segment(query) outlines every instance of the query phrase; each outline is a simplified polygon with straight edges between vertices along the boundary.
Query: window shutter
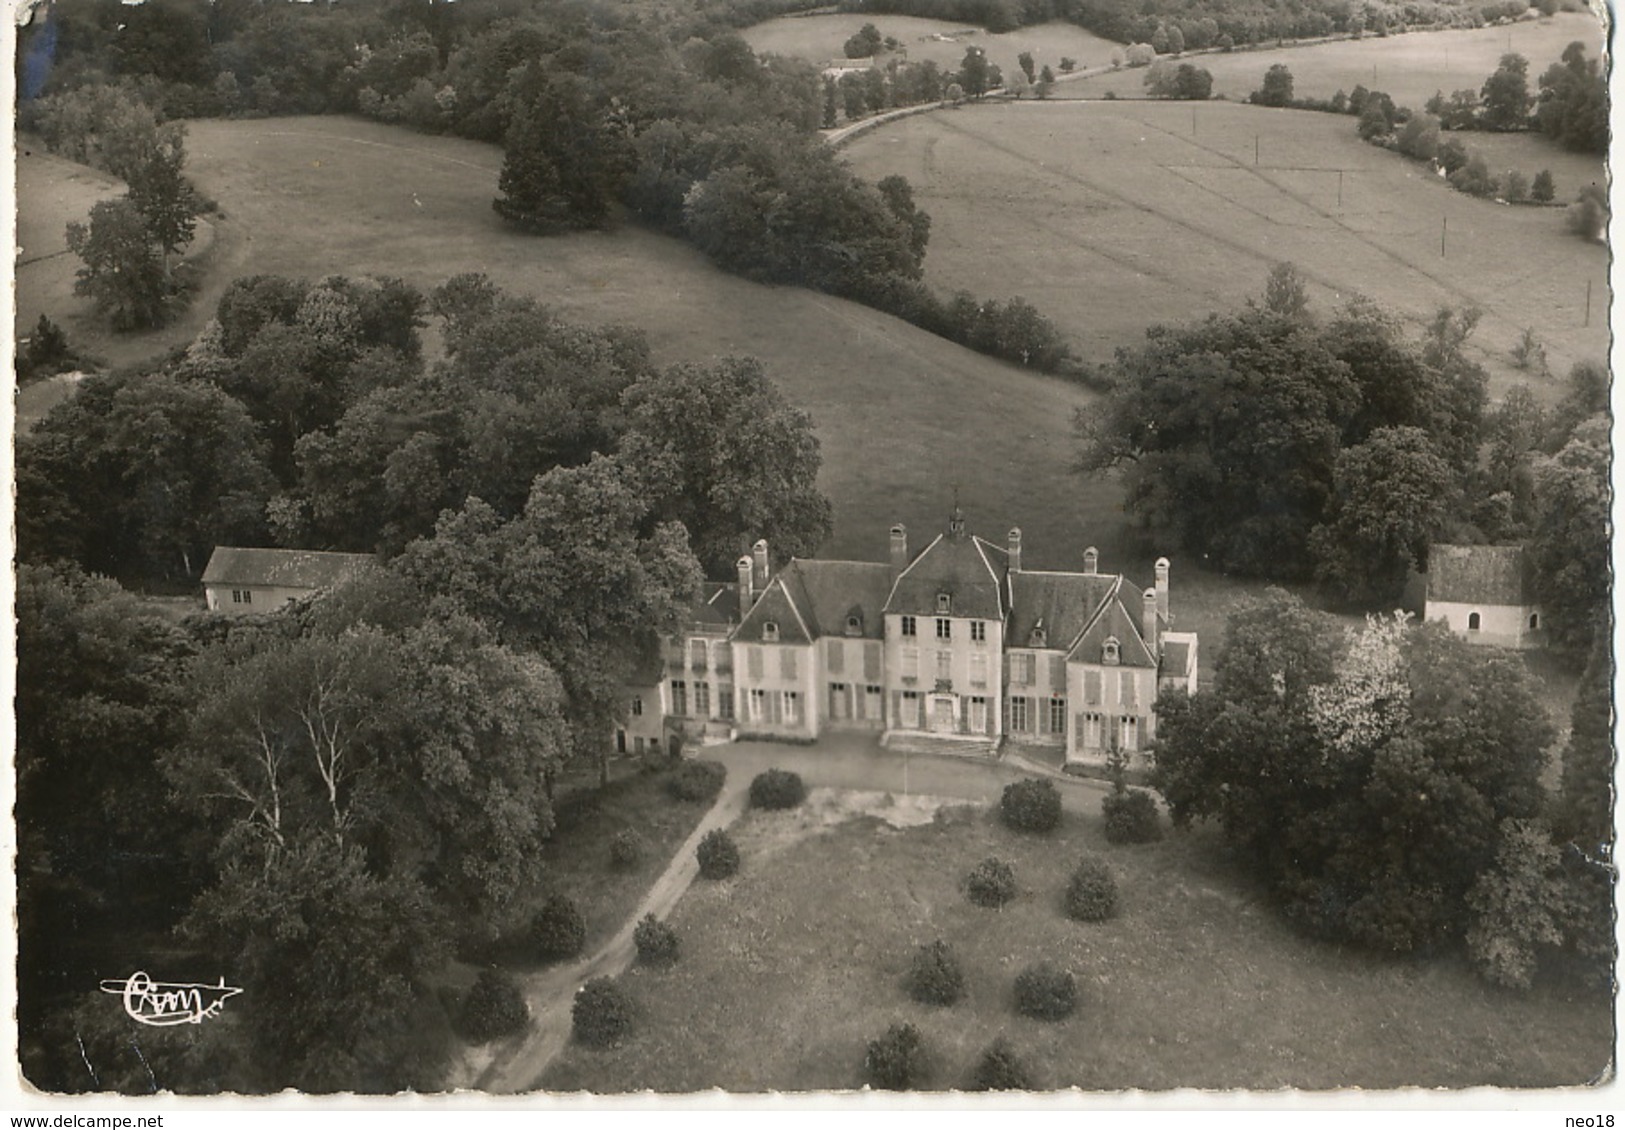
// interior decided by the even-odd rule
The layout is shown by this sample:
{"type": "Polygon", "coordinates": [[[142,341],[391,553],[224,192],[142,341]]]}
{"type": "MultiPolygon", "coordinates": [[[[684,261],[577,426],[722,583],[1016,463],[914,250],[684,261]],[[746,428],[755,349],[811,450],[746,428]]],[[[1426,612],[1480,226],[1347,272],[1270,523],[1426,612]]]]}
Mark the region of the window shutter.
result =
{"type": "Polygon", "coordinates": [[[747,657],[747,669],[750,676],[758,678],[763,677],[764,664],[762,648],[754,645],[746,647],[747,657]]]}
{"type": "Polygon", "coordinates": [[[864,646],[864,674],[866,679],[877,682],[880,678],[881,658],[881,645],[876,642],[866,642],[864,646]]]}
{"type": "Polygon", "coordinates": [[[781,678],[792,679],[797,677],[797,659],[796,650],[791,647],[786,647],[781,650],[781,678]]]}
{"type": "Polygon", "coordinates": [[[1066,661],[1064,656],[1060,655],[1051,656],[1050,664],[1051,668],[1051,686],[1059,690],[1064,689],[1066,684],[1066,661]]]}
{"type": "Polygon", "coordinates": [[[1125,707],[1132,708],[1138,706],[1138,675],[1136,671],[1126,670],[1122,672],[1123,703],[1125,707]]]}
{"type": "Polygon", "coordinates": [[[1085,704],[1091,706],[1097,706],[1101,704],[1102,693],[1101,678],[1101,671],[1086,671],[1084,675],[1084,690],[1085,704]]]}
{"type": "Polygon", "coordinates": [[[836,639],[828,639],[826,643],[827,664],[829,672],[833,674],[841,674],[844,669],[844,654],[845,646],[844,641],[836,639]]]}

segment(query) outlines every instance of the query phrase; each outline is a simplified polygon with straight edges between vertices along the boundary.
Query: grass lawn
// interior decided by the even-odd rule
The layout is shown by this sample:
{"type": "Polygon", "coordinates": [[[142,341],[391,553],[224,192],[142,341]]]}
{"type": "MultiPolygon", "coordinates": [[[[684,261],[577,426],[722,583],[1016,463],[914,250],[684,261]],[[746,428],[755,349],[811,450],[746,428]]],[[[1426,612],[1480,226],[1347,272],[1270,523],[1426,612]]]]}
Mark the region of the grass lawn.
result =
{"type": "Polygon", "coordinates": [[[756,53],[785,55],[820,64],[844,60],[843,43],[867,23],[873,23],[882,36],[896,38],[904,47],[898,56],[912,62],[934,61],[945,70],[958,70],[968,47],[979,46],[1007,76],[1018,68],[1017,58],[1023,51],[1032,53],[1037,70],[1048,64],[1059,75],[1061,57],[1074,58],[1079,68],[1106,65],[1118,45],[1071,23],[1055,22],[1023,28],[995,35],[973,25],[905,16],[852,13],[778,18],[746,28],[740,32],[756,53]]]}
{"type": "Polygon", "coordinates": [[[621,1046],[601,1051],[571,1045],[543,1078],[549,1090],[842,1089],[861,1086],[865,1044],[893,1023],[910,1020],[920,1028],[934,1062],[931,1088],[962,1087],[980,1051],[1003,1033],[1047,1088],[1250,1088],[1544,1087],[1585,1084],[1607,1069],[1613,1045],[1609,996],[1554,984],[1520,995],[1488,987],[1454,958],[1392,963],[1294,936],[1225,860],[1214,833],[1201,832],[1142,847],[1110,848],[1100,833],[1098,810],[1069,811],[1060,832],[1041,839],[1004,830],[984,809],[947,809],[932,825],[896,830],[864,817],[795,841],[783,832],[795,814],[750,813],[737,828],[745,865],[731,882],[696,884],[670,919],[681,937],[682,958],[670,971],[636,967],[623,978],[640,1012],[635,1031],[621,1046]],[[1041,957],[1071,968],[1080,980],[1080,1006],[1070,1019],[1052,1024],[1023,1018],[1012,1009],[1011,986],[1016,971],[1041,957]],[[951,942],[967,975],[967,998],[948,1010],[917,1005],[900,986],[914,948],[938,937],[951,942]],[[1058,909],[1065,878],[1085,853],[1106,858],[1120,882],[1120,914],[1105,925],[1071,923],[1058,909]],[[1014,863],[1022,894],[1001,912],[977,908],[959,890],[964,873],[990,853],[1014,863]]]}
{"type": "MultiPolygon", "coordinates": [[[[1470,346],[1491,374],[1493,394],[1530,376],[1512,368],[1510,350],[1526,326],[1547,342],[1552,370],[1561,375],[1579,358],[1605,358],[1609,339],[1600,296],[1608,294],[1608,250],[1568,235],[1559,210],[1509,207],[1457,194],[1413,163],[1361,142],[1344,117],[1219,103],[1030,102],[974,105],[899,121],[856,139],[845,152],[866,178],[903,173],[933,220],[927,279],[989,295],[1022,294],[1063,326],[1086,357],[1103,361],[1153,323],[1179,323],[1234,309],[1261,291],[1271,265],[1289,259],[1310,279],[1313,304],[1327,312],[1353,294],[1366,294],[1416,323],[1442,305],[1478,305],[1485,313],[1470,346]],[[1593,292],[1590,326],[1584,326],[1587,283],[1593,292]],[[1440,234],[1447,225],[1446,255],[1440,256],[1440,234]]],[[[1556,381],[1536,390],[1555,395],[1556,381]]]]}
{"type": "MultiPolygon", "coordinates": [[[[1214,95],[1241,101],[1261,86],[1265,72],[1276,63],[1286,65],[1293,75],[1295,96],[1329,99],[1340,89],[1348,93],[1358,85],[1388,93],[1399,105],[1420,109],[1437,90],[1448,96],[1457,89],[1479,90],[1507,51],[1523,55],[1529,62],[1529,84],[1533,93],[1539,76],[1576,40],[1585,43],[1589,57],[1599,58],[1603,39],[1600,22],[1590,14],[1565,12],[1551,18],[1522,22],[1506,27],[1436,31],[1223,53],[1215,52],[1189,55],[1187,60],[1210,71],[1214,79],[1214,95]]],[[[1061,86],[1063,92],[1096,97],[1111,89],[1121,97],[1140,97],[1143,92],[1143,71],[1126,70],[1061,86]]]]}

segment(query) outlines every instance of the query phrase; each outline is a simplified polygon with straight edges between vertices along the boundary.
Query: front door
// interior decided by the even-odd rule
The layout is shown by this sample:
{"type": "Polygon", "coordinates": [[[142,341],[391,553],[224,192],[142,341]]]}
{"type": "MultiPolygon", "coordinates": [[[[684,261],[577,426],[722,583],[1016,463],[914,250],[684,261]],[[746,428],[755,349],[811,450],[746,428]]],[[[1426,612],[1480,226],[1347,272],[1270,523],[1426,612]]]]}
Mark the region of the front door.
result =
{"type": "Polygon", "coordinates": [[[955,699],[947,694],[932,697],[931,731],[935,733],[952,733],[956,730],[955,719],[955,699]]]}

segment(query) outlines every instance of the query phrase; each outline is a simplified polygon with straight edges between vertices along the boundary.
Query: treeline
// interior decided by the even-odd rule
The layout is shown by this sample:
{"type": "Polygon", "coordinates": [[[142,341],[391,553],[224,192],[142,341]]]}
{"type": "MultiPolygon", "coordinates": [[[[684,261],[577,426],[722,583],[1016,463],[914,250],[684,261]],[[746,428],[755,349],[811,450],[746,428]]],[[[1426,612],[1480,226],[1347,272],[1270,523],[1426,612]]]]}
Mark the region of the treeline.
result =
{"type": "Polygon", "coordinates": [[[1273,272],[1264,299],[1241,312],[1189,326],[1151,328],[1145,346],[1123,351],[1103,375],[1114,387],[1105,404],[1079,414],[1083,470],[1121,469],[1129,515],[1222,570],[1276,580],[1318,580],[1334,599],[1360,608],[1394,607],[1413,570],[1425,571],[1432,543],[1529,543],[1551,639],[1573,655],[1584,656],[1609,607],[1606,370],[1589,362],[1574,367],[1565,398],[1549,418],[1522,387],[1491,409],[1485,372],[1463,352],[1477,312],[1440,310],[1418,342],[1402,338],[1396,318],[1360,299],[1323,319],[1309,311],[1302,281],[1289,266],[1273,272]]]}
{"type": "Polygon", "coordinates": [[[704,571],[726,569],[757,536],[785,554],[810,554],[830,531],[830,505],[814,485],[821,457],[811,427],[749,358],[656,370],[635,331],[574,325],[475,276],[458,276],[426,297],[395,280],[249,278],[235,283],[196,343],[147,370],[92,377],[17,444],[19,595],[20,1035],[28,1078],[46,1089],[309,1090],[432,1088],[440,1065],[430,976],[451,952],[507,931],[515,898],[539,876],[554,777],[574,759],[602,773],[624,681],[689,607],[704,571]],[[178,930],[182,947],[221,959],[252,1002],[252,1023],[229,1019],[144,1043],[140,1062],[112,1014],[66,989],[90,975],[55,943],[82,919],[178,930]],[[261,618],[156,619],[99,571],[137,582],[194,581],[215,544],[379,551],[375,573],[309,605],[261,618]],[[447,359],[426,367],[416,334],[426,314],[441,319],[447,359]],[[84,1073],[79,1038],[103,1073],[84,1073]]]}

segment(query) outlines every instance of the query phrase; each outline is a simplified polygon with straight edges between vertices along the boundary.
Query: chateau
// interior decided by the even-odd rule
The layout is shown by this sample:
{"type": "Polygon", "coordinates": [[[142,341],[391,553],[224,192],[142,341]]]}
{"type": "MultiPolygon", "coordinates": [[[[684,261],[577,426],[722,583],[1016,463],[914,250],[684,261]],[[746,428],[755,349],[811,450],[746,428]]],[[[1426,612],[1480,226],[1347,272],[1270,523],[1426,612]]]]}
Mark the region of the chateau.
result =
{"type": "Polygon", "coordinates": [[[904,526],[891,527],[889,562],[795,559],[774,575],[765,540],[737,562],[737,583],[708,584],[680,637],[667,640],[659,671],[649,671],[629,693],[627,719],[615,736],[618,750],[632,752],[747,738],[814,740],[827,731],[872,731],[887,746],[991,753],[1005,741],[1060,749],[1068,763],[1102,764],[1114,750],[1140,765],[1156,733],[1155,701],[1160,690],[1197,690],[1197,635],[1171,631],[1168,559],[1155,562],[1153,586],[1140,590],[1118,574],[1101,573],[1095,548],[1085,550],[1081,572],[1025,571],[1020,530],[1012,528],[1003,547],[968,533],[957,507],[946,531],[912,554],[904,526]]]}

